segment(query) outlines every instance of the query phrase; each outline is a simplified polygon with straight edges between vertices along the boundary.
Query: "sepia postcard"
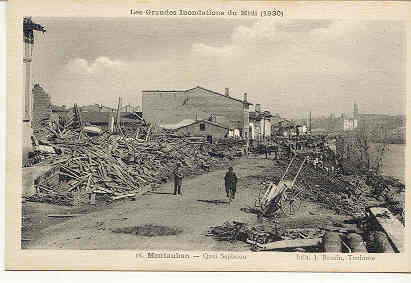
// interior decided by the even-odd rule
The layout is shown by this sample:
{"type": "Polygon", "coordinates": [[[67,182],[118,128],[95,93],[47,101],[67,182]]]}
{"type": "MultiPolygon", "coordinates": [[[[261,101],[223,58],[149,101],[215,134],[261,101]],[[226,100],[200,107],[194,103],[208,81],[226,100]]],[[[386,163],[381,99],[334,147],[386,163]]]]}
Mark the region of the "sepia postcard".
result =
{"type": "Polygon", "coordinates": [[[410,181],[409,165],[410,149],[406,146],[410,76],[411,2],[339,2],[213,1],[198,3],[183,1],[122,1],[74,0],[60,1],[40,0],[29,2],[14,0],[8,2],[8,50],[6,208],[6,270],[130,270],[153,271],[317,271],[340,272],[410,272],[411,259],[407,185],[410,181]]]}

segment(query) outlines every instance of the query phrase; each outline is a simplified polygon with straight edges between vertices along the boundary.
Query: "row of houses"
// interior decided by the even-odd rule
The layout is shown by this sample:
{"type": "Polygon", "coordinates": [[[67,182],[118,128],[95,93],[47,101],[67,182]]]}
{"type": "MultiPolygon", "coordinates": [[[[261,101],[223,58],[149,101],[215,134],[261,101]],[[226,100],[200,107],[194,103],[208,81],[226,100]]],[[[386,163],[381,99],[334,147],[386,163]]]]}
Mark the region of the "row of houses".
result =
{"type": "Polygon", "coordinates": [[[261,104],[255,104],[254,111],[251,108],[254,104],[248,101],[248,94],[244,93],[242,99],[231,96],[228,87],[221,93],[198,86],[193,88],[185,90],[146,90],[142,91],[142,102],[143,116],[145,120],[151,123],[167,129],[173,130],[176,134],[188,136],[203,136],[210,140],[217,138],[232,137],[241,138],[247,140],[265,140],[271,137],[271,120],[272,114],[268,111],[261,111],[261,104]]]}
{"type": "MultiPolygon", "coordinates": [[[[272,131],[272,125],[271,120],[273,116],[269,111],[261,109],[261,104],[248,102],[247,92],[243,94],[241,99],[231,95],[229,88],[225,88],[224,94],[198,86],[187,90],[142,90],[142,109],[128,105],[124,106],[120,109],[122,124],[127,127],[140,127],[146,122],[171,130],[177,135],[186,136],[201,136],[210,140],[228,137],[232,137],[252,141],[264,141],[271,137],[272,131]]],[[[104,128],[108,128],[109,121],[117,110],[100,104],[92,104],[79,107],[84,122],[104,128]]],[[[61,106],[51,105],[51,113],[58,114],[72,112],[72,108],[61,106]]]]}

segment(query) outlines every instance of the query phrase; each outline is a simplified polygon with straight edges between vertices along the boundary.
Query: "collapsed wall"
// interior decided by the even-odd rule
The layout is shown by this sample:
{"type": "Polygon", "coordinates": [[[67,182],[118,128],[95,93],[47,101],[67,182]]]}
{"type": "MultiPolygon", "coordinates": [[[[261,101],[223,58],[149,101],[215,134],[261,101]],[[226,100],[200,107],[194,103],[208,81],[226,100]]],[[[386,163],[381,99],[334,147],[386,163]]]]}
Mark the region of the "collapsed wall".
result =
{"type": "Polygon", "coordinates": [[[40,126],[42,120],[49,119],[51,112],[51,103],[49,95],[45,91],[39,84],[35,84],[32,91],[33,102],[32,117],[32,128],[36,128],[40,126]]]}

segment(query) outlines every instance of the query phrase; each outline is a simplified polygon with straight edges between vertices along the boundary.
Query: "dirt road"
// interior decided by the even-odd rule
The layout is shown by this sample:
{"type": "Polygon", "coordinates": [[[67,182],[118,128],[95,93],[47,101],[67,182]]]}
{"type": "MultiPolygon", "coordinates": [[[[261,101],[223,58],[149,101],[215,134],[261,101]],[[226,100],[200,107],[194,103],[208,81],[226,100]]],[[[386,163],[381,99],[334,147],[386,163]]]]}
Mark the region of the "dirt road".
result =
{"type": "Polygon", "coordinates": [[[225,169],[183,180],[183,196],[172,196],[172,183],[164,184],[153,192],[149,192],[133,201],[126,201],[118,203],[109,208],[94,212],[59,223],[53,223],[48,227],[42,229],[39,238],[26,243],[26,248],[75,249],[143,249],[214,250],[246,250],[250,248],[244,243],[238,243],[234,244],[218,242],[204,235],[210,227],[222,224],[226,221],[236,221],[253,223],[257,220],[255,214],[243,213],[240,209],[252,205],[258,192],[257,187],[267,173],[267,168],[271,167],[273,161],[258,157],[240,159],[234,167],[239,180],[236,198],[232,203],[228,204],[224,189],[224,181],[225,169]],[[116,233],[112,232],[113,229],[143,225],[145,224],[154,224],[175,227],[181,229],[182,233],[171,236],[146,237],[133,234],[116,233]]]}

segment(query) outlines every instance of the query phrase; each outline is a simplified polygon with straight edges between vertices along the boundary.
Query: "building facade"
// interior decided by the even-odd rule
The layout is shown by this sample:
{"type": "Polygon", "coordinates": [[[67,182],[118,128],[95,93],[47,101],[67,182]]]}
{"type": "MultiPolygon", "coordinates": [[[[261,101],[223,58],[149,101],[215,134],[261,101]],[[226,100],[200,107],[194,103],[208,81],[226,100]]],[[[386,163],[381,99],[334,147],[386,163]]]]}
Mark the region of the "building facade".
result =
{"type": "Polygon", "coordinates": [[[348,131],[356,129],[358,126],[358,120],[353,118],[345,118],[343,115],[342,117],[336,120],[336,126],[337,130],[348,131]]]}
{"type": "Polygon", "coordinates": [[[256,103],[255,107],[255,111],[249,113],[249,118],[250,122],[249,125],[250,139],[253,140],[259,141],[263,141],[271,137],[271,126],[272,128],[271,120],[272,116],[270,112],[268,111],[261,111],[261,105],[256,103]]]}
{"type": "Polygon", "coordinates": [[[142,104],[143,118],[148,122],[159,125],[164,124],[176,124],[181,121],[189,119],[198,120],[208,120],[212,116],[214,121],[227,128],[236,129],[240,132],[241,137],[248,138],[249,133],[249,106],[253,104],[248,102],[247,95],[245,93],[242,100],[231,96],[227,87],[224,94],[210,90],[198,86],[191,89],[170,91],[162,90],[146,90],[142,91],[142,104]]]}
{"type": "Polygon", "coordinates": [[[174,130],[174,133],[181,136],[196,136],[196,137],[200,136],[205,137],[210,141],[217,139],[224,138],[229,136],[229,128],[211,121],[205,120],[198,120],[188,124],[180,127],[174,130]]]}

